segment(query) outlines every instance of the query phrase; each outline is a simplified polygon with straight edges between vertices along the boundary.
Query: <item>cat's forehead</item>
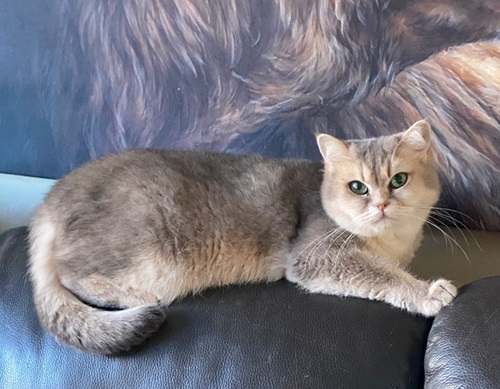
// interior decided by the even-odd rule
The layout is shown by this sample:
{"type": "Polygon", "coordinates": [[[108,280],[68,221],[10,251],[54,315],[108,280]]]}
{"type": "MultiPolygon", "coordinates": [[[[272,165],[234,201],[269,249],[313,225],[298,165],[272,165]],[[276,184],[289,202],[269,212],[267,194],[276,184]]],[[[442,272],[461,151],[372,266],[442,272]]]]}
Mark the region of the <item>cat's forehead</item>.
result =
{"type": "Polygon", "coordinates": [[[351,156],[359,160],[369,167],[376,169],[388,164],[394,156],[394,152],[396,148],[398,141],[395,137],[382,137],[373,139],[352,142],[350,148],[351,152],[351,156]]]}
{"type": "Polygon", "coordinates": [[[350,152],[356,167],[356,174],[366,181],[370,181],[379,185],[385,185],[391,175],[393,170],[398,168],[402,161],[399,161],[394,152],[397,146],[398,140],[393,137],[386,137],[360,141],[355,141],[351,143],[350,152]]]}

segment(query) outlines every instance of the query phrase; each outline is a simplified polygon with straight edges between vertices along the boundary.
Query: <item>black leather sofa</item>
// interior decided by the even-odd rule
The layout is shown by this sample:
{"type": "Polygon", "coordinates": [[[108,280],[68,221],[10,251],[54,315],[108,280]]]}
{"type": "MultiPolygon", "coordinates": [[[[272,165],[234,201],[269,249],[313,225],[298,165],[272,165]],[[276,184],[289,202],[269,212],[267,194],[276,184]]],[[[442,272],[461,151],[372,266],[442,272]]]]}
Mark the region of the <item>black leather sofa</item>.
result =
{"type": "Polygon", "coordinates": [[[413,316],[381,303],[359,299],[307,294],[286,282],[215,289],[177,302],[169,308],[168,321],[148,342],[130,354],[113,358],[91,355],[57,344],[52,337],[43,332],[36,317],[31,296],[31,285],[27,276],[26,227],[5,231],[0,237],[0,388],[62,388],[252,388],[423,388],[500,388],[500,277],[486,278],[463,287],[456,301],[433,320],[413,316]]]}

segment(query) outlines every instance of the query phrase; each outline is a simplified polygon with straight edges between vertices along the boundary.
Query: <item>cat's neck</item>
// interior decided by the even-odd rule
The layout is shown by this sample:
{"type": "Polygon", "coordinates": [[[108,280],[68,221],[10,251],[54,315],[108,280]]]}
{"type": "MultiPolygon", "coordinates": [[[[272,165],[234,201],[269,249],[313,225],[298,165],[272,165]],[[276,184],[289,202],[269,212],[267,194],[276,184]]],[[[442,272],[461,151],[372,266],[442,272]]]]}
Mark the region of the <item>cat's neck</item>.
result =
{"type": "Polygon", "coordinates": [[[409,264],[420,244],[423,235],[421,225],[416,224],[406,226],[397,230],[389,231],[382,235],[375,237],[363,238],[366,247],[372,255],[374,255],[389,259],[403,267],[409,264]]]}

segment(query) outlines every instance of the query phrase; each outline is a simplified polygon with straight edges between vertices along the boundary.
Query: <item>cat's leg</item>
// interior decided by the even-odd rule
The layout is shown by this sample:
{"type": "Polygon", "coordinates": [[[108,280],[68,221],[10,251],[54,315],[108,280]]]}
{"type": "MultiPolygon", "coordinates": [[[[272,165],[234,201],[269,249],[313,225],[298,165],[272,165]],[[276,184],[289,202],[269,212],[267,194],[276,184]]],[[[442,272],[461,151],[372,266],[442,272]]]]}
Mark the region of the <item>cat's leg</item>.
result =
{"type": "Polygon", "coordinates": [[[92,275],[87,277],[76,279],[72,277],[71,281],[68,277],[62,278],[62,282],[67,288],[80,299],[86,303],[105,309],[124,309],[149,304],[157,304],[158,300],[153,296],[147,296],[134,290],[120,286],[119,281],[102,275],[92,275]]]}
{"type": "Polygon", "coordinates": [[[426,316],[434,316],[445,306],[449,304],[457,294],[457,290],[449,281],[441,279],[431,282],[420,280],[393,264],[381,258],[366,258],[362,252],[358,251],[336,259],[336,254],[330,254],[320,258],[298,258],[288,264],[286,275],[287,279],[298,284],[310,292],[364,298],[386,302],[396,307],[426,316]]]}

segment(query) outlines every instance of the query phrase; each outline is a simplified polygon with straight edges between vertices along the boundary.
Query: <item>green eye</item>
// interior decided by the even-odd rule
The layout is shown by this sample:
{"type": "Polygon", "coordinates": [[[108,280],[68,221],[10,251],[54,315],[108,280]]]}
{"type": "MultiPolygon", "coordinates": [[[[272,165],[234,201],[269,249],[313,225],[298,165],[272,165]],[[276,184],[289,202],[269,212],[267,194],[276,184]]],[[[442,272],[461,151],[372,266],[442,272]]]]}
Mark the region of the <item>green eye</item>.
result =
{"type": "Polygon", "coordinates": [[[391,179],[389,186],[392,189],[397,189],[405,185],[408,179],[408,175],[405,173],[396,173],[391,179]]]}
{"type": "Polygon", "coordinates": [[[349,183],[349,187],[352,192],[358,195],[364,195],[368,193],[368,189],[366,185],[359,181],[353,181],[349,183]]]}

